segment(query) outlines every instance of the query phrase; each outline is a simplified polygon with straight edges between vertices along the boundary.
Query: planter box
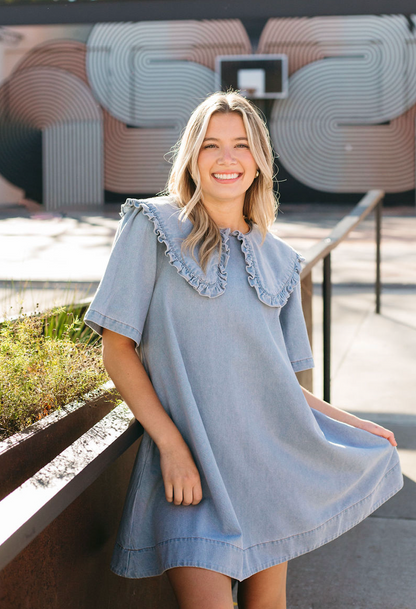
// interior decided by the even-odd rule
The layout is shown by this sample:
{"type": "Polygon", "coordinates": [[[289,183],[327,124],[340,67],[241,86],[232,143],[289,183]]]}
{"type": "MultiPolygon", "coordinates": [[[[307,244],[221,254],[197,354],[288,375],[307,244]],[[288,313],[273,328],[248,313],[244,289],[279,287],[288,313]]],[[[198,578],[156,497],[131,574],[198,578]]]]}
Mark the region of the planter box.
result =
{"type": "MultiPolygon", "coordinates": [[[[137,609],[179,609],[166,575],[138,580],[127,580],[111,573],[109,565],[130,476],[143,430],[124,403],[115,408],[84,433],[80,431],[77,420],[89,427],[91,420],[82,409],[87,403],[76,408],[72,405],[65,416],[74,418],[68,430],[72,434],[77,429],[76,440],[3,499],[0,504],[0,606],[9,609],[45,609],[137,609]]],[[[36,424],[27,435],[28,441],[47,428],[49,441],[57,446],[53,434],[57,422],[44,420],[43,425],[36,424]]],[[[8,442],[10,451],[26,441],[12,437],[8,442]]],[[[59,443],[68,444],[68,438],[60,431],[59,443]]],[[[95,404],[100,404],[100,397],[96,396],[95,404]]],[[[107,399],[102,408],[109,408],[107,399]]],[[[21,460],[26,466],[29,459],[21,460]]]]}
{"type": "Polygon", "coordinates": [[[100,388],[85,395],[83,399],[69,404],[50,414],[19,433],[13,435],[0,443],[0,500],[13,491],[103,418],[108,414],[120,397],[113,383],[110,381],[100,388]]]}
{"type": "Polygon", "coordinates": [[[128,581],[111,573],[109,566],[130,477],[143,430],[124,403],[114,408],[120,397],[111,380],[105,385],[42,419],[21,432],[10,437],[0,443],[0,606],[9,609],[45,609],[105,609],[179,609],[167,576],[128,581]]]}

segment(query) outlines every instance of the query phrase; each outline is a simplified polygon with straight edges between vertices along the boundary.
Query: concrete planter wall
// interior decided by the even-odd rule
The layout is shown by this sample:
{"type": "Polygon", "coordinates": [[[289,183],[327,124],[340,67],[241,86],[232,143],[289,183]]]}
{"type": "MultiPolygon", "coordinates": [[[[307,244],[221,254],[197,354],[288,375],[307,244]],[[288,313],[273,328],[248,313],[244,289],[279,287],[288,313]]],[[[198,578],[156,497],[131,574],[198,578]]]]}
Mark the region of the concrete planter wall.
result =
{"type": "Polygon", "coordinates": [[[177,604],[166,575],[140,580],[127,580],[110,573],[109,564],[131,472],[140,442],[142,429],[124,403],[113,409],[118,395],[111,383],[87,396],[83,402],[74,403],[50,415],[24,431],[0,443],[0,579],[0,607],[10,609],[134,609],[177,609],[177,604]]]}
{"type": "Polygon", "coordinates": [[[116,399],[120,397],[111,382],[85,396],[83,400],[72,403],[52,413],[19,433],[13,435],[0,443],[0,500],[18,487],[33,475],[107,414],[114,406],[116,399]]]}

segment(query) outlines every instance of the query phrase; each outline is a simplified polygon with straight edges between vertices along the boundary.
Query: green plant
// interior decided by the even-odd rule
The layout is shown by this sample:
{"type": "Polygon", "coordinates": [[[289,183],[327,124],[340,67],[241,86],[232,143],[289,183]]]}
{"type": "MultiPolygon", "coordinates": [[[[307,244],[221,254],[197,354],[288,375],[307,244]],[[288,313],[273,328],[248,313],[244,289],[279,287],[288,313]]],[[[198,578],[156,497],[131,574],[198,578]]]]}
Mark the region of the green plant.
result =
{"type": "Polygon", "coordinates": [[[4,320],[0,327],[0,440],[19,431],[58,408],[80,398],[90,391],[97,388],[109,380],[103,365],[101,355],[101,339],[87,331],[75,308],[68,311],[62,306],[48,312],[38,313],[28,316],[21,311],[17,319],[4,320]]]}
{"type": "Polygon", "coordinates": [[[93,345],[98,342],[101,342],[101,338],[92,331],[90,327],[85,325],[83,321],[83,316],[89,306],[80,304],[82,305],[73,305],[56,307],[44,316],[44,335],[53,338],[60,338],[64,335],[72,340],[93,345]]]}

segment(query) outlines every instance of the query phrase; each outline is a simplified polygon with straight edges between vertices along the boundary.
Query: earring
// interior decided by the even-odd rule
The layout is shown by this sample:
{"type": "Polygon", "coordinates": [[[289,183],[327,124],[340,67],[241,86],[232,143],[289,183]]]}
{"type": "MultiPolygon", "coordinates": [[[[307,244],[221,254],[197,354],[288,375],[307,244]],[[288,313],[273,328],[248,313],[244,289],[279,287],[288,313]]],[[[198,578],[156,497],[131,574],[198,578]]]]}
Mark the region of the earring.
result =
{"type": "Polygon", "coordinates": [[[259,175],[259,170],[257,170],[255,178],[256,177],[260,176],[259,175]]]}

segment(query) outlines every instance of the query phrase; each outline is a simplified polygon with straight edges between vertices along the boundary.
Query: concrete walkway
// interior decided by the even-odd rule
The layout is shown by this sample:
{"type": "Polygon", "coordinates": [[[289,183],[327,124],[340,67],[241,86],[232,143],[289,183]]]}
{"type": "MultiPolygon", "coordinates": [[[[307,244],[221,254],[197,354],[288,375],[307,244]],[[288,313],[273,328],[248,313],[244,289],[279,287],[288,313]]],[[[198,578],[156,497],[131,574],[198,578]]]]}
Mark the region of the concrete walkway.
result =
{"type": "MultiPolygon", "coordinates": [[[[387,208],[383,217],[382,268],[383,291],[381,316],[374,313],[374,222],[370,216],[333,254],[332,403],[360,416],[377,422],[394,431],[398,446],[405,482],[404,488],[364,521],[337,539],[314,551],[290,561],[288,575],[288,609],[416,609],[416,216],[412,208],[387,208]]],[[[105,268],[118,219],[119,206],[105,213],[73,212],[65,215],[0,210],[0,315],[17,313],[22,302],[26,312],[33,310],[37,303],[43,308],[80,299],[94,293],[105,268]]],[[[316,241],[326,236],[332,227],[351,209],[345,206],[285,205],[273,230],[302,253],[316,241]]],[[[313,347],[316,366],[314,373],[314,393],[322,395],[322,306],[320,293],[321,267],[314,269],[314,328],[313,347]]]]}

